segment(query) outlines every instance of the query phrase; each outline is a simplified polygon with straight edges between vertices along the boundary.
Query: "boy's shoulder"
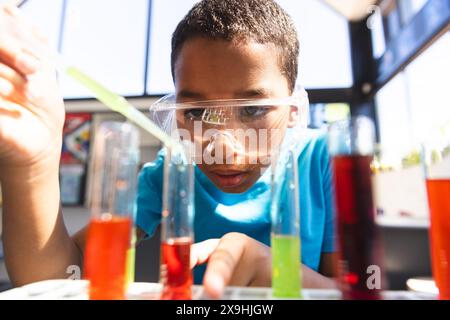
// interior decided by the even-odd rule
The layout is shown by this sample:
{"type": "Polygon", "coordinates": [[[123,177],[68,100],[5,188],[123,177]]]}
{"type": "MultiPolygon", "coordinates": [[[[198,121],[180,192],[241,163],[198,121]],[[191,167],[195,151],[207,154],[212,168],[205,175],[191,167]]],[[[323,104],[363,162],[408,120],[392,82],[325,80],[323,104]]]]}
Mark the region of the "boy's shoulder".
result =
{"type": "Polygon", "coordinates": [[[326,130],[320,129],[306,129],[304,140],[302,138],[303,144],[300,152],[303,153],[314,154],[318,154],[322,156],[328,156],[328,145],[327,134],[326,130]]]}
{"type": "Polygon", "coordinates": [[[165,150],[163,149],[158,152],[156,159],[154,161],[145,163],[142,168],[139,174],[139,181],[141,185],[144,183],[150,184],[148,183],[162,182],[164,164],[164,160],[165,150]]]}

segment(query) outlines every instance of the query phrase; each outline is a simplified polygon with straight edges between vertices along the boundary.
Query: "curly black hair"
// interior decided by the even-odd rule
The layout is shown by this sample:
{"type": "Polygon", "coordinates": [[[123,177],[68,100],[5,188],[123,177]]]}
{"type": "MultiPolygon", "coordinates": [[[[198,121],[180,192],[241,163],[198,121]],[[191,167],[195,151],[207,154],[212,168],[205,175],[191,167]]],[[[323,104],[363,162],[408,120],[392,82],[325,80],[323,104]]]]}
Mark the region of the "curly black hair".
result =
{"type": "Polygon", "coordinates": [[[290,16],[273,0],[202,0],[193,7],[179,23],[172,36],[171,70],[173,79],[175,79],[174,66],[184,43],[192,38],[200,37],[230,41],[253,41],[263,44],[273,44],[278,49],[281,72],[287,77],[291,93],[295,86],[298,68],[299,42],[296,29],[290,16]]]}

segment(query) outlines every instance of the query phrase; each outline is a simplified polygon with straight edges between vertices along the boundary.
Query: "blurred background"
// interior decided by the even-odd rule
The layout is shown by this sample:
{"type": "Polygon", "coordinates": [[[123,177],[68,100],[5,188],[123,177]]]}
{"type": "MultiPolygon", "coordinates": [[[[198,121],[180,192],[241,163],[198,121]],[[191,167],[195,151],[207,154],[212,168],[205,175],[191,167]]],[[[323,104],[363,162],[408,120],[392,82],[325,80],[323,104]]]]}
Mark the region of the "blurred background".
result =
{"type": "MultiPolygon", "coordinates": [[[[388,271],[388,280],[392,289],[406,289],[406,279],[413,277],[430,276],[428,241],[428,214],[424,184],[418,157],[420,146],[430,131],[450,123],[450,0],[277,0],[293,18],[298,29],[301,46],[299,66],[299,81],[308,91],[311,104],[310,127],[325,131],[330,122],[358,114],[368,115],[376,124],[378,142],[383,155],[375,180],[378,220],[384,239],[385,266],[388,271]]],[[[30,0],[23,5],[22,11],[48,38],[53,49],[59,51],[66,59],[118,93],[127,97],[135,106],[146,112],[151,104],[163,95],[174,91],[170,69],[170,37],[178,22],[197,1],[189,0],[30,0]]],[[[60,82],[67,113],[60,170],[61,196],[66,224],[72,234],[88,223],[89,215],[88,209],[91,168],[91,147],[95,138],[95,128],[104,120],[123,120],[119,115],[111,113],[73,80],[62,76],[60,82]]],[[[159,233],[153,238],[140,244],[137,251],[136,281],[158,281],[159,247],[159,233]]],[[[141,165],[154,159],[161,146],[157,140],[141,132],[141,165]]],[[[9,286],[0,244],[0,281],[5,289],[9,286]]]]}

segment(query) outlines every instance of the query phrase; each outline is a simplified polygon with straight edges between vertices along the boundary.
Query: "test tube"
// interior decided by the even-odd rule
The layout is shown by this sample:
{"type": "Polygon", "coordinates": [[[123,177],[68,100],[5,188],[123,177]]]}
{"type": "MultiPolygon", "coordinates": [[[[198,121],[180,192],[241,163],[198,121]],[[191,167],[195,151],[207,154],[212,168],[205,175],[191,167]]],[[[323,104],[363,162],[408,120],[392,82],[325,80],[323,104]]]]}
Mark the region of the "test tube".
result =
{"type": "Polygon", "coordinates": [[[161,299],[168,300],[190,300],[192,297],[192,289],[193,280],[192,271],[190,267],[190,248],[193,241],[194,188],[193,179],[193,167],[183,148],[166,148],[164,172],[163,205],[161,232],[161,258],[160,279],[163,285],[163,290],[161,295],[161,299]]]}
{"type": "Polygon", "coordinates": [[[128,123],[116,122],[103,122],[95,133],[93,168],[91,211],[91,217],[88,229],[84,263],[85,278],[89,279],[89,298],[97,300],[124,299],[126,292],[126,281],[127,257],[130,249],[131,239],[131,233],[135,212],[135,198],[139,151],[138,142],[139,138],[137,129],[128,123]]]}
{"type": "Polygon", "coordinates": [[[429,232],[432,273],[436,286],[439,290],[439,299],[444,300],[450,300],[450,239],[449,235],[450,231],[450,124],[435,132],[431,132],[424,143],[422,152],[424,171],[424,176],[426,180],[426,186],[430,219],[430,227],[429,232]]]}
{"type": "Polygon", "coordinates": [[[375,134],[373,122],[368,117],[360,116],[330,124],[328,141],[334,174],[335,204],[337,215],[337,229],[339,260],[338,270],[340,288],[344,299],[380,300],[383,278],[381,260],[381,245],[378,231],[375,221],[375,208],[372,189],[372,173],[371,168],[375,147],[375,134]]]}
{"type": "Polygon", "coordinates": [[[298,174],[298,166],[294,148],[293,146],[281,151],[273,167],[272,182],[271,206],[272,224],[271,242],[272,258],[272,296],[278,298],[301,298],[301,264],[300,241],[300,216],[298,174]]]}

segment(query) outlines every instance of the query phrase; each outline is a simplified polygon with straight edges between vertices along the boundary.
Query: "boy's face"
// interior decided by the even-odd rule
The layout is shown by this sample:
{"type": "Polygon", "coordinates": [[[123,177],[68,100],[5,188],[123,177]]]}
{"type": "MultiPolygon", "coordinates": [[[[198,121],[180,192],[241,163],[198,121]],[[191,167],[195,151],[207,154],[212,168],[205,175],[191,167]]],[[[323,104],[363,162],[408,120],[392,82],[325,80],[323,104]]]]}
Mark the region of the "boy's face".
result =
{"type": "MultiPolygon", "coordinates": [[[[287,78],[281,72],[278,53],[272,45],[252,42],[238,42],[206,39],[198,37],[188,41],[183,45],[174,67],[176,96],[177,102],[202,101],[207,100],[230,99],[284,98],[290,95],[287,78]]],[[[230,148],[235,151],[233,160],[228,159],[219,163],[207,164],[203,161],[198,164],[199,169],[222,191],[232,193],[240,193],[249,189],[259,178],[267,165],[261,161],[253,162],[238,160],[242,155],[236,150],[234,145],[230,145],[230,139],[224,138],[215,140],[214,148],[230,148]]],[[[215,127],[220,130],[231,129],[237,129],[243,123],[250,128],[254,126],[265,126],[267,130],[276,129],[278,134],[271,136],[268,147],[280,145],[287,127],[293,123],[292,109],[288,108],[274,108],[264,112],[264,122],[261,117],[255,121],[241,122],[233,122],[232,127],[215,127]]],[[[193,121],[188,119],[194,112],[183,110],[178,110],[176,115],[178,128],[189,131],[194,143],[200,143],[205,149],[211,140],[195,137],[193,121]]],[[[203,123],[203,131],[208,128],[208,124],[203,123]]],[[[249,108],[246,112],[255,113],[254,109],[249,108]]]]}

